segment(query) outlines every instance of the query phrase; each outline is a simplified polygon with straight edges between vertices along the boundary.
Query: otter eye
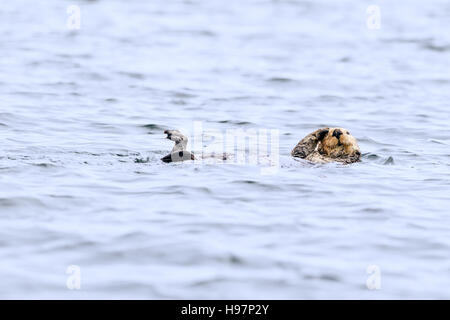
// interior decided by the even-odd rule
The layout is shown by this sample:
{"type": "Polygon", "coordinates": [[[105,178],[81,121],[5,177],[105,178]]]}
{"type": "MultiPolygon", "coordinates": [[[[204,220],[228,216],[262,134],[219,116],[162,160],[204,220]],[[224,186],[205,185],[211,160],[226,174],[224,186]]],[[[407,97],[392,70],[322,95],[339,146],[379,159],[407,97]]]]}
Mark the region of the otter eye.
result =
{"type": "Polygon", "coordinates": [[[347,130],[346,134],[350,135],[350,134],[347,130]]]}

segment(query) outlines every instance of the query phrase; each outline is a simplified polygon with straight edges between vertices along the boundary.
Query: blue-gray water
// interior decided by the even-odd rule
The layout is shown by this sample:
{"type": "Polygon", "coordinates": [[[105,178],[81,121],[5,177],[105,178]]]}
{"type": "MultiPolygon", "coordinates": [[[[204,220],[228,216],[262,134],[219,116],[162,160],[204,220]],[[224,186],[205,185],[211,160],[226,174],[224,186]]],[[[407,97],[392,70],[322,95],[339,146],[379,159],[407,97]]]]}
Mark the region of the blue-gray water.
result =
{"type": "Polygon", "coordinates": [[[450,5],[448,1],[281,1],[82,1],[1,1],[0,10],[0,298],[298,298],[450,298],[450,141],[449,118],[450,92],[450,5]],[[212,164],[164,164],[158,160],[173,146],[161,133],[166,128],[189,128],[194,121],[202,121],[204,129],[278,129],[280,133],[280,169],[275,175],[261,175],[259,166],[212,164]],[[309,164],[291,159],[290,150],[304,135],[324,125],[347,127],[358,140],[364,156],[361,163],[349,166],[309,164]],[[81,30],[67,30],[67,7],[73,3],[81,7],[81,30]],[[381,8],[381,30],[368,29],[366,8],[373,3],[381,8]],[[81,290],[69,290],[66,285],[68,265],[80,266],[81,290]],[[370,264],[381,270],[381,289],[369,290],[366,284],[370,264]],[[148,163],[135,163],[135,159],[150,157],[148,163]]]}

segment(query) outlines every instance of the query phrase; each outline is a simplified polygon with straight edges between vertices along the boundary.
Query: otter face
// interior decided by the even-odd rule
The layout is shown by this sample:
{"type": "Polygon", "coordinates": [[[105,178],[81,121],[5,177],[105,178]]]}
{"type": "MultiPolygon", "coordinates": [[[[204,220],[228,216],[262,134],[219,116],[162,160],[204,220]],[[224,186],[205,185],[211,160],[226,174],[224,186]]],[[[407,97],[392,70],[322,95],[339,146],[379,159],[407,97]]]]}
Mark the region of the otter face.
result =
{"type": "Polygon", "coordinates": [[[349,157],[357,160],[361,157],[360,149],[355,138],[351,135],[349,131],[343,128],[329,128],[328,131],[323,133],[318,148],[320,153],[329,156],[333,158],[347,158],[349,157]]]}

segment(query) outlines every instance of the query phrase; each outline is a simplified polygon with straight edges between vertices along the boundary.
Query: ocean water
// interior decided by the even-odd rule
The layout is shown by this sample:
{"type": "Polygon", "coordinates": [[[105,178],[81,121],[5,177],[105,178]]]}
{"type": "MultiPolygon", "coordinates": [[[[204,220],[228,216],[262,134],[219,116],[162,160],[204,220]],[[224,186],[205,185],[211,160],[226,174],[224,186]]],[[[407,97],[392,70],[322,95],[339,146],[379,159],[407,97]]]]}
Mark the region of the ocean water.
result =
{"type": "Polygon", "coordinates": [[[35,1],[17,0],[0,3],[0,297],[38,299],[126,298],[147,299],[195,298],[278,299],[450,299],[450,141],[449,118],[450,96],[450,3],[446,1],[315,1],[311,0],[185,1],[35,1]],[[204,130],[279,130],[279,167],[273,174],[261,174],[261,165],[191,162],[166,164],[158,160],[172,148],[172,142],[165,139],[164,129],[191,129],[194,123],[201,123],[204,130]],[[315,165],[290,157],[290,150],[307,134],[322,126],[346,127],[358,139],[363,155],[361,163],[345,166],[335,164],[315,165]],[[71,30],[67,25],[69,5],[77,5],[80,10],[80,29],[71,30]],[[367,24],[372,3],[380,7],[380,29],[367,24]]]}

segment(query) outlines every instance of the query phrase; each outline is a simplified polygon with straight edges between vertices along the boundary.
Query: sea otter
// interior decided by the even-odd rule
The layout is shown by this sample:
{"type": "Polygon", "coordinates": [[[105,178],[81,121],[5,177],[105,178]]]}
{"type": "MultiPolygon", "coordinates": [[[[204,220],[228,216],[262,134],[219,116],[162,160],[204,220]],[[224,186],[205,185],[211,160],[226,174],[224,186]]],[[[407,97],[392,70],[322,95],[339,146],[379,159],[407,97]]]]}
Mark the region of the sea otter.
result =
{"type": "MultiPolygon", "coordinates": [[[[180,131],[176,130],[165,130],[164,133],[168,135],[166,138],[175,142],[175,145],[169,154],[160,159],[167,163],[184,161],[187,160],[197,160],[193,153],[187,150],[188,138],[181,133],[180,131]]],[[[198,158],[205,159],[212,158],[222,160],[226,160],[231,157],[225,153],[221,154],[209,153],[203,153],[198,155],[198,158]]]]}
{"type": "Polygon", "coordinates": [[[345,128],[327,128],[329,127],[319,129],[309,134],[298,143],[290,154],[294,157],[303,158],[311,162],[320,163],[337,162],[347,164],[360,161],[361,155],[360,149],[355,138],[345,128]]]}

